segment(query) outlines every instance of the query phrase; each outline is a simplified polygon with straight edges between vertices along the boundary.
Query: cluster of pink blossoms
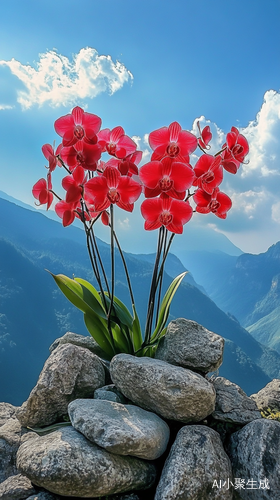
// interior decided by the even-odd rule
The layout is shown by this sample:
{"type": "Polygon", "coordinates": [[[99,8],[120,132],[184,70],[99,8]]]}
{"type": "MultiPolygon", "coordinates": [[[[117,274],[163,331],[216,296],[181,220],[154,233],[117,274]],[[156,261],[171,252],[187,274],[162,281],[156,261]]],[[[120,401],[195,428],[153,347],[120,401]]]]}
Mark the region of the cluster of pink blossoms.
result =
{"type": "Polygon", "coordinates": [[[85,222],[94,219],[100,215],[104,224],[109,224],[108,209],[112,203],[127,211],[132,212],[134,204],[143,191],[145,198],[141,206],[141,212],[145,220],[145,230],[152,230],[164,226],[173,233],[182,233],[184,224],[190,220],[194,211],[205,214],[211,212],[220,218],[225,219],[231,206],[231,199],[218,189],[223,179],[223,169],[235,174],[249,151],[247,140],[234,126],[227,135],[226,141],[220,152],[213,156],[207,153],[212,136],[208,125],[201,131],[199,126],[199,138],[183,129],[176,121],[149,134],[149,143],[153,152],[150,161],[138,169],[143,153],[137,150],[137,144],[126,135],[122,127],[101,130],[101,119],[96,115],[85,112],[79,107],[75,107],[71,113],[56,120],[54,127],[63,142],[54,150],[51,145],[45,144],[42,148],[43,154],[49,163],[47,179],[40,179],[34,186],[32,191],[39,204],[47,204],[47,210],[53,201],[54,194],[59,200],[55,206],[55,211],[62,220],[64,226],[70,225],[76,217],[85,222]],[[53,192],[51,176],[57,166],[62,166],[68,171],[68,175],[62,179],[62,186],[66,192],[62,200],[53,192]],[[190,166],[190,156],[198,146],[203,153],[194,166],[190,166]],[[106,152],[111,158],[107,161],[101,161],[101,155],[106,152]],[[188,201],[192,196],[196,206],[194,210],[188,201]],[[191,187],[195,188],[194,193],[189,192],[191,187]]]}

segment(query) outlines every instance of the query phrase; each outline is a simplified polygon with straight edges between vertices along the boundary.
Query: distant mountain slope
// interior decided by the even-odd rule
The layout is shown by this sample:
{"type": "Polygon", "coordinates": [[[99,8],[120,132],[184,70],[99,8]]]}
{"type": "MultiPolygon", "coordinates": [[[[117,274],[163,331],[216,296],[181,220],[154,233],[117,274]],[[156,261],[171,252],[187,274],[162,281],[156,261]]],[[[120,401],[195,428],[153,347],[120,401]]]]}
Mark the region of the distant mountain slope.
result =
{"type": "MultiPolygon", "coordinates": [[[[3,239],[0,242],[0,338],[2,350],[0,354],[0,398],[18,405],[24,400],[35,383],[41,368],[48,354],[48,347],[54,339],[69,330],[86,334],[81,313],[74,308],[59,291],[51,277],[44,271],[45,267],[55,273],[80,276],[92,281],[92,272],[90,267],[82,231],[76,228],[62,229],[61,225],[46,218],[42,214],[24,209],[4,200],[0,200],[0,232],[3,239]]],[[[226,343],[225,356],[226,361],[219,371],[221,375],[230,374],[231,381],[237,381],[248,394],[258,391],[273,377],[278,377],[280,370],[280,356],[274,351],[263,347],[257,342],[232,318],[223,312],[204,294],[196,287],[184,281],[178,290],[171,308],[171,318],[184,317],[195,320],[211,330],[220,334],[230,341],[226,343]]],[[[134,255],[127,255],[127,263],[131,276],[137,307],[142,324],[144,324],[152,269],[152,264],[134,255]]],[[[129,297],[121,260],[117,255],[116,262],[116,295],[129,306],[129,297]]],[[[101,242],[101,250],[107,271],[109,274],[109,246],[101,242]]],[[[165,273],[164,280],[164,290],[170,283],[172,278],[165,273]]],[[[176,266],[183,266],[175,260],[176,266]]]]}

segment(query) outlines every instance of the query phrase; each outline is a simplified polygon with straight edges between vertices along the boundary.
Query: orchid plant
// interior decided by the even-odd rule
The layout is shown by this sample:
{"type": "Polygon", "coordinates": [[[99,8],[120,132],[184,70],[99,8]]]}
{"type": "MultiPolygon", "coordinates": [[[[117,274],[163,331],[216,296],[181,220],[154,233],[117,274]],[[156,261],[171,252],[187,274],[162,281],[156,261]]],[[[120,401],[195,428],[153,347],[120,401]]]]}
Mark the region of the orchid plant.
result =
{"type": "Polygon", "coordinates": [[[205,214],[212,213],[224,220],[232,204],[228,195],[220,191],[224,170],[235,174],[249,152],[248,141],[234,126],[227,135],[225,145],[214,155],[208,154],[212,137],[209,125],[201,131],[198,121],[198,137],[183,129],[176,121],[149,134],[149,143],[152,150],[150,161],[139,168],[143,153],[137,150],[137,145],[124,131],[121,126],[101,130],[101,118],[76,106],[71,113],[57,119],[54,124],[55,131],[63,140],[55,150],[49,143],[43,146],[42,151],[49,164],[46,179],[42,178],[35,184],[32,191],[39,205],[45,204],[48,210],[56,197],[55,212],[62,220],[63,226],[69,226],[78,217],[85,230],[88,253],[99,291],[90,283],[80,278],[72,278],[62,275],[52,275],[64,295],[83,312],[87,329],[102,349],[107,360],[121,352],[142,356],[154,356],[159,340],[165,335],[167,320],[172,299],[186,273],[177,276],[170,285],[161,302],[162,282],[165,262],[174,236],[183,232],[183,227],[191,218],[194,212],[205,214]],[[114,216],[114,206],[131,213],[136,202],[143,192],[145,199],[141,205],[141,213],[145,220],[144,228],[149,231],[158,229],[158,243],[150,290],[145,330],[142,336],[139,319],[136,311],[131,282],[124,255],[115,231],[114,216]],[[110,229],[111,247],[111,281],[107,278],[95,235],[95,223],[99,220],[110,229]],[[123,263],[131,300],[131,312],[115,295],[115,247],[117,247],[123,263]],[[61,180],[65,194],[62,199],[52,188],[52,174],[57,167],[64,168],[68,174],[61,180]],[[201,154],[193,167],[190,163],[190,156],[198,147],[201,154]]]}

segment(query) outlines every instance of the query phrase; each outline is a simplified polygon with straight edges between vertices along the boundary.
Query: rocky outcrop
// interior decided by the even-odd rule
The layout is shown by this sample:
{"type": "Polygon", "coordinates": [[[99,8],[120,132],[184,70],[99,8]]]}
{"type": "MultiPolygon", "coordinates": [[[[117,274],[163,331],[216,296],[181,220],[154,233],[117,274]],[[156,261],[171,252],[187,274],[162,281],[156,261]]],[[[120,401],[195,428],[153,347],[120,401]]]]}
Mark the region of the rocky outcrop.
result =
{"type": "Polygon", "coordinates": [[[232,474],[230,461],[223,448],[219,434],[214,430],[202,425],[193,425],[183,427],[178,433],[169,455],[165,463],[159,483],[156,491],[155,500],[177,500],[181,499],[188,500],[201,499],[214,500],[232,500],[232,491],[223,489],[217,491],[213,486],[215,480],[222,478],[227,478],[232,479],[232,474]]]}
{"type": "Polygon", "coordinates": [[[197,322],[181,318],[170,322],[167,328],[166,334],[160,341],[155,357],[174,365],[205,373],[217,370],[222,363],[224,346],[224,339],[220,336],[208,330],[197,322]]]}
{"type": "Polygon", "coordinates": [[[228,452],[232,465],[234,478],[242,478],[244,488],[242,487],[237,490],[239,496],[235,497],[246,500],[252,498],[259,500],[273,500],[278,498],[280,490],[280,457],[279,453],[280,445],[280,422],[263,419],[258,419],[248,424],[242,429],[231,436],[228,452]]]}
{"type": "Polygon", "coordinates": [[[49,425],[55,422],[64,415],[67,415],[68,404],[77,398],[88,398],[93,397],[94,391],[105,384],[105,374],[103,366],[98,357],[87,349],[70,344],[66,344],[55,349],[46,362],[35,387],[32,391],[28,399],[16,412],[17,417],[24,427],[40,427],[49,425]]]}
{"type": "Polygon", "coordinates": [[[213,412],[215,407],[215,391],[212,384],[198,374],[186,369],[168,364],[168,363],[157,359],[147,358],[139,358],[126,354],[119,354],[112,359],[110,368],[111,378],[118,389],[129,399],[134,403],[145,409],[153,411],[162,417],[168,419],[186,423],[200,421],[213,412]]]}
{"type": "Polygon", "coordinates": [[[68,410],[71,422],[74,428],[80,432],[88,439],[108,451],[118,455],[128,455],[133,456],[147,460],[154,460],[158,458],[165,452],[169,439],[170,432],[168,426],[158,415],[133,405],[125,405],[109,401],[95,400],[84,400],[78,399],[69,404],[68,410]]]}
{"type": "Polygon", "coordinates": [[[130,457],[123,457],[109,453],[89,441],[72,427],[66,427],[46,435],[29,439],[20,446],[17,457],[17,466],[20,472],[31,480],[35,485],[40,486],[54,493],[66,496],[77,496],[82,498],[103,496],[121,492],[149,488],[155,480],[156,474],[154,466],[146,461],[130,457]]]}
{"type": "Polygon", "coordinates": [[[257,393],[250,396],[256,403],[259,410],[265,410],[268,408],[275,411],[280,411],[280,379],[274,379],[270,382],[262,389],[257,393]]]}
{"type": "MultiPolygon", "coordinates": [[[[81,498],[92,498],[116,500],[225,500],[236,499],[277,500],[280,488],[280,422],[261,418],[255,402],[257,394],[250,398],[235,384],[221,377],[207,379],[204,375],[211,367],[218,366],[223,345],[213,334],[194,322],[179,319],[169,326],[168,341],[159,354],[169,360],[134,357],[126,354],[116,354],[110,365],[92,352],[90,338],[83,339],[73,334],[68,334],[57,341],[29,398],[20,408],[0,402],[0,500],[77,500],[81,498]],[[192,334],[190,345],[186,347],[186,322],[192,334]],[[54,423],[55,427],[39,429],[33,432],[21,426],[44,427],[54,423]],[[197,331],[197,353],[194,341],[194,331],[197,331]],[[233,467],[232,477],[229,456],[233,467]],[[200,343],[199,331],[203,338],[200,343]]],[[[276,410],[280,380],[275,380],[263,390],[267,397],[261,396],[264,406],[276,410]]]]}
{"type": "Polygon", "coordinates": [[[222,377],[218,377],[213,380],[213,384],[216,392],[216,401],[215,410],[211,416],[220,421],[235,423],[244,425],[256,419],[261,418],[261,414],[258,410],[255,402],[247,396],[245,392],[237,385],[222,377]]]}

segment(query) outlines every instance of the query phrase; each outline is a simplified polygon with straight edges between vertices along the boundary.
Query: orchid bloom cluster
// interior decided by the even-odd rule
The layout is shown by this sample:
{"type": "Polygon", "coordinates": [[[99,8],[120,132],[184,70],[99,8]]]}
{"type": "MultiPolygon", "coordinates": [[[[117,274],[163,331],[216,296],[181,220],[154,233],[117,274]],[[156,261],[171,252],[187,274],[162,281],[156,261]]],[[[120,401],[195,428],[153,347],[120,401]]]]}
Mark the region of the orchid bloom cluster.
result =
{"type": "Polygon", "coordinates": [[[232,204],[228,195],[220,191],[224,171],[235,174],[249,152],[248,141],[234,126],[227,135],[225,144],[215,156],[208,153],[212,136],[209,125],[201,131],[198,121],[198,137],[183,129],[176,121],[149,134],[149,142],[152,152],[150,161],[139,168],[143,153],[137,150],[137,146],[120,125],[112,129],[101,129],[101,118],[76,106],[71,113],[57,119],[54,124],[55,131],[63,140],[55,150],[49,143],[43,146],[42,151],[49,164],[47,168],[47,179],[41,178],[34,186],[32,191],[39,205],[46,204],[48,210],[56,196],[58,200],[54,209],[65,227],[71,225],[76,217],[83,222],[87,237],[87,245],[92,266],[101,292],[96,291],[93,286],[78,278],[75,283],[69,279],[55,277],[58,284],[67,297],[84,312],[86,324],[91,334],[93,323],[103,330],[104,338],[97,340],[111,355],[122,349],[133,353],[140,352],[146,356],[164,333],[171,300],[185,273],[174,279],[159,307],[164,264],[174,235],[183,233],[183,227],[191,218],[194,212],[205,214],[212,213],[224,220],[232,204]],[[114,228],[114,205],[130,213],[142,192],[145,198],[141,205],[141,212],[145,221],[144,226],[145,230],[159,229],[159,238],[150,292],[146,325],[143,344],[129,276],[123,255],[114,228]],[[114,246],[116,242],[124,265],[133,309],[133,319],[122,303],[114,295],[114,246]],[[96,243],[92,225],[100,218],[103,223],[111,228],[111,288],[108,282],[96,243]],[[65,191],[63,199],[52,189],[52,175],[56,167],[64,168],[68,173],[62,180],[62,186],[65,191]],[[190,156],[199,147],[201,154],[193,167],[190,163],[190,156]],[[91,294],[91,305],[85,301],[85,295],[91,294]],[[102,322],[104,318],[108,321],[106,329],[102,322]],[[167,242],[167,232],[172,234],[167,242]],[[92,303],[95,303],[96,309],[92,311],[92,303]],[[151,334],[154,321],[155,331],[151,334]],[[123,323],[119,317],[126,318],[123,323]],[[105,280],[106,290],[102,287],[105,280]],[[156,321],[153,315],[156,309],[156,321]]]}
{"type": "Polygon", "coordinates": [[[150,133],[149,144],[153,152],[150,161],[137,170],[142,157],[142,152],[137,150],[137,144],[126,135],[122,127],[118,126],[111,130],[107,129],[100,130],[102,121],[98,116],[83,111],[80,107],[75,107],[71,113],[56,120],[54,128],[63,141],[55,150],[50,144],[45,144],[41,150],[49,163],[47,179],[40,179],[33,187],[33,194],[40,204],[46,204],[49,210],[54,197],[51,176],[57,166],[66,168],[68,174],[62,181],[62,186],[66,192],[63,200],[56,196],[60,200],[55,206],[55,211],[62,220],[64,226],[70,225],[76,217],[89,221],[101,214],[103,223],[108,225],[109,219],[107,210],[112,203],[124,210],[132,212],[135,202],[143,192],[146,199],[141,206],[141,212],[145,220],[145,230],[153,230],[164,226],[173,233],[182,233],[184,224],[190,220],[194,211],[189,202],[191,195],[196,205],[195,211],[204,214],[211,212],[223,220],[231,206],[231,199],[218,189],[223,179],[223,169],[235,174],[249,151],[247,140],[234,126],[227,135],[226,142],[219,153],[214,156],[207,153],[212,136],[209,125],[201,131],[198,123],[200,138],[182,129],[178,123],[174,122],[150,133]],[[190,156],[198,146],[203,152],[193,168],[190,164],[190,156]],[[101,161],[101,155],[106,152],[111,158],[107,161],[101,161]],[[194,193],[190,194],[190,187],[197,188],[194,193]]]}

